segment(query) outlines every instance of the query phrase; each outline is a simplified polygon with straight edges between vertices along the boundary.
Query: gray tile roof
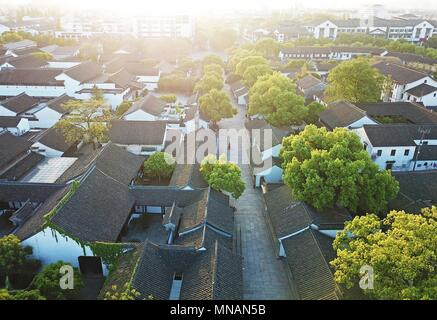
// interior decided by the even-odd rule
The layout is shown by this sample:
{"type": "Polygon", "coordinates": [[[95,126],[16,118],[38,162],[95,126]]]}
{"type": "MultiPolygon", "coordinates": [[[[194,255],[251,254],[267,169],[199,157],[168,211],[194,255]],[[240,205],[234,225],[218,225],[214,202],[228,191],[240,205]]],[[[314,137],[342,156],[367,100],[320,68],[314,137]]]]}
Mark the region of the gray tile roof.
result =
{"type": "Polygon", "coordinates": [[[0,106],[1,105],[10,110],[18,114],[22,113],[34,107],[38,104],[38,100],[32,97],[31,97],[24,93],[22,93],[18,95],[7,99],[0,102],[0,106]]]}
{"type": "Polygon", "coordinates": [[[4,133],[0,133],[0,169],[7,165],[12,163],[14,161],[19,159],[16,158],[27,152],[32,144],[32,143],[22,138],[13,135],[7,131],[2,132],[4,133]]]}
{"type": "Polygon", "coordinates": [[[20,202],[25,202],[30,199],[32,203],[33,202],[40,203],[45,201],[52,195],[65,187],[61,184],[35,183],[28,183],[5,181],[0,181],[0,201],[3,202],[15,201],[20,202]]]}
{"type": "Polygon", "coordinates": [[[67,233],[84,241],[95,242],[117,242],[121,232],[129,217],[135,202],[134,198],[130,193],[128,187],[110,176],[104,173],[96,167],[89,174],[67,203],[55,214],[51,221],[67,233]]]}
{"type": "Polygon", "coordinates": [[[5,179],[9,180],[16,181],[23,177],[34,168],[37,164],[41,162],[45,157],[39,154],[34,152],[30,152],[21,160],[11,168],[1,175],[0,174],[0,179],[5,179]]]}
{"type": "Polygon", "coordinates": [[[429,94],[437,91],[437,87],[434,87],[424,83],[405,91],[408,93],[416,97],[422,97],[429,94]]]}
{"type": "Polygon", "coordinates": [[[22,118],[18,116],[1,116],[0,119],[0,128],[13,128],[17,127],[17,126],[23,118],[22,118]]]}
{"type": "Polygon", "coordinates": [[[366,116],[365,112],[358,108],[353,104],[347,101],[339,101],[331,104],[327,109],[320,113],[320,121],[331,130],[338,127],[347,127],[353,123],[361,119],[366,116]]]}
{"type": "Polygon", "coordinates": [[[356,106],[360,109],[366,112],[370,117],[381,116],[401,116],[406,119],[410,122],[414,124],[437,124],[437,114],[431,112],[427,109],[419,106],[412,103],[406,102],[381,102],[379,103],[375,103],[357,104],[356,106]]]}
{"type": "Polygon", "coordinates": [[[170,181],[170,185],[178,187],[184,187],[188,186],[194,188],[200,188],[200,189],[208,187],[207,182],[206,182],[200,172],[200,164],[177,164],[173,173],[170,181]]]}
{"type": "Polygon", "coordinates": [[[17,57],[10,57],[0,58],[0,64],[8,63],[18,69],[36,68],[40,68],[48,65],[47,61],[38,57],[31,53],[25,55],[21,55],[17,57]]]}
{"type": "MultiPolygon", "coordinates": [[[[35,208],[31,215],[27,219],[24,224],[19,227],[14,233],[19,239],[24,240],[32,236],[42,230],[45,222],[44,216],[52,210],[62,199],[69,190],[68,186],[61,185],[57,185],[57,189],[51,192],[50,194],[39,207],[35,208]]],[[[34,187],[37,188],[37,186],[34,187]]]]}
{"type": "Polygon", "coordinates": [[[307,75],[302,78],[298,80],[297,81],[296,83],[299,89],[300,88],[302,90],[306,90],[323,83],[322,81],[311,75],[307,75]]]}
{"type": "Polygon", "coordinates": [[[206,248],[211,248],[214,244],[216,242],[230,250],[233,250],[234,246],[233,237],[230,235],[225,234],[207,224],[204,224],[197,228],[195,228],[188,232],[182,235],[178,235],[174,242],[176,245],[180,245],[188,247],[193,247],[197,249],[206,248]]]}
{"type": "Polygon", "coordinates": [[[427,74],[411,69],[402,65],[382,61],[373,65],[379,72],[386,76],[390,75],[393,80],[394,81],[402,85],[410,83],[424,78],[428,76],[427,74]]]}
{"type": "Polygon", "coordinates": [[[234,224],[234,213],[233,209],[229,207],[229,199],[224,198],[222,197],[227,197],[209,188],[203,192],[202,198],[198,201],[190,205],[183,208],[182,215],[179,227],[179,233],[182,233],[199,226],[203,224],[208,224],[218,229],[231,235],[233,234],[234,224]]]}
{"type": "Polygon", "coordinates": [[[5,85],[24,85],[47,86],[63,86],[65,81],[59,81],[54,78],[62,72],[62,70],[56,69],[42,68],[44,69],[16,69],[10,70],[0,71],[0,84],[5,85]]]}
{"type": "Polygon", "coordinates": [[[386,124],[382,125],[364,125],[363,128],[373,147],[396,146],[416,146],[414,140],[419,140],[421,136],[420,130],[429,130],[430,132],[426,135],[426,139],[437,139],[437,125],[423,125],[401,124],[386,124]]]}
{"type": "Polygon", "coordinates": [[[14,50],[24,48],[32,47],[36,47],[36,42],[29,40],[25,39],[20,41],[7,43],[3,45],[3,47],[9,50],[14,50]]]}
{"type": "Polygon", "coordinates": [[[337,208],[326,209],[321,212],[316,211],[315,209],[301,201],[297,201],[293,199],[289,187],[285,185],[275,189],[264,194],[268,215],[272,223],[277,238],[284,237],[303,229],[312,224],[316,225],[321,229],[342,229],[345,221],[349,220],[350,216],[345,209],[337,208]]]}
{"type": "Polygon", "coordinates": [[[402,61],[408,63],[420,63],[434,65],[432,64],[437,64],[437,59],[434,59],[416,54],[410,53],[397,52],[389,51],[386,56],[390,56],[399,58],[402,61]]]}
{"type": "Polygon", "coordinates": [[[88,62],[84,62],[76,66],[65,71],[64,73],[71,78],[81,82],[82,83],[92,80],[102,75],[102,69],[97,63],[89,61],[88,62]]]}
{"type": "Polygon", "coordinates": [[[134,155],[120,147],[119,147],[112,143],[108,143],[98,157],[95,163],[97,168],[105,174],[109,176],[119,182],[125,185],[129,185],[133,179],[135,179],[141,167],[145,160],[145,157],[134,155]]]}
{"type": "Polygon", "coordinates": [[[395,210],[404,210],[407,212],[415,213],[419,212],[421,208],[428,207],[432,205],[437,205],[437,171],[432,171],[407,172],[403,173],[394,173],[394,176],[399,183],[400,190],[396,199],[390,202],[389,207],[395,210]]]}
{"type": "Polygon", "coordinates": [[[291,271],[295,287],[300,299],[305,300],[336,300],[340,299],[341,295],[340,291],[335,282],[332,271],[330,269],[328,256],[333,256],[332,239],[319,233],[320,232],[310,229],[306,230],[282,241],[283,246],[286,254],[286,261],[291,271]],[[329,250],[330,248],[331,253],[325,253],[321,250],[329,250]]]}
{"type": "Polygon", "coordinates": [[[46,130],[39,136],[35,139],[35,142],[38,142],[48,147],[58,151],[65,152],[71,148],[75,143],[70,142],[66,141],[64,136],[63,133],[56,128],[54,127],[53,127],[46,130]]]}
{"type": "Polygon", "coordinates": [[[112,120],[109,132],[109,139],[116,144],[129,145],[163,145],[166,129],[166,123],[163,121],[136,121],[112,120]]]}
{"type": "Polygon", "coordinates": [[[151,94],[148,94],[148,95],[140,100],[135,102],[132,106],[125,114],[126,115],[130,114],[138,110],[142,110],[150,114],[157,116],[161,115],[167,105],[167,103],[159,98],[151,94]]]}
{"type": "Polygon", "coordinates": [[[191,248],[173,246],[157,245],[147,242],[133,278],[133,287],[141,293],[140,300],[151,296],[155,299],[169,299],[175,274],[182,274],[182,284],[179,299],[184,300],[237,300],[242,299],[242,259],[238,256],[217,244],[206,251],[197,251],[191,248]]]}
{"type": "Polygon", "coordinates": [[[76,100],[73,98],[72,98],[65,94],[50,100],[46,103],[47,106],[52,109],[62,114],[64,114],[67,112],[66,111],[63,107],[63,105],[72,100],[76,100]]]}

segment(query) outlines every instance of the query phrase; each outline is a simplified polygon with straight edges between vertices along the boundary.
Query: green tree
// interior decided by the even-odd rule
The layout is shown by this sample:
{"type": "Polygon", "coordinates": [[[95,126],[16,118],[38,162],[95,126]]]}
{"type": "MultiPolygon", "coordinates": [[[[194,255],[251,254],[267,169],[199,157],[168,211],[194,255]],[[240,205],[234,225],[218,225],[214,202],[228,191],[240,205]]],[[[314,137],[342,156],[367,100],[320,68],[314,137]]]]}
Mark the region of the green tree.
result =
{"type": "Polygon", "coordinates": [[[327,108],[323,105],[317,102],[312,102],[306,106],[307,110],[307,114],[305,118],[305,122],[308,124],[315,124],[318,122],[320,113],[326,109],[327,108]]]}
{"type": "Polygon", "coordinates": [[[176,95],[172,94],[167,94],[169,95],[164,95],[160,96],[160,99],[168,103],[174,103],[178,100],[177,99],[176,95]]]}
{"type": "Polygon", "coordinates": [[[100,100],[92,99],[89,100],[71,100],[63,105],[64,109],[70,114],[58,122],[55,127],[63,134],[66,141],[71,142],[83,141],[86,143],[93,143],[95,148],[98,143],[106,142],[108,138],[108,128],[106,124],[111,118],[111,111],[101,106],[103,105],[100,100]]]}
{"type": "Polygon", "coordinates": [[[218,159],[213,155],[209,155],[205,157],[201,164],[200,171],[202,175],[207,182],[209,186],[215,190],[220,191],[225,191],[231,193],[234,198],[237,199],[241,196],[245,189],[245,184],[241,177],[241,171],[239,167],[235,164],[227,161],[224,155],[218,159]]]}
{"type": "Polygon", "coordinates": [[[14,235],[7,235],[0,239],[0,275],[8,277],[9,276],[27,272],[24,270],[34,271],[39,265],[38,261],[30,258],[32,254],[32,247],[28,246],[22,246],[19,238],[14,235]]]}
{"type": "Polygon", "coordinates": [[[210,39],[210,43],[213,48],[217,50],[224,50],[229,48],[234,44],[237,39],[237,35],[235,31],[233,29],[227,28],[217,28],[217,29],[213,31],[212,37],[210,39]]]}
{"type": "Polygon", "coordinates": [[[53,57],[50,53],[44,52],[35,52],[31,53],[33,56],[39,59],[44,61],[48,61],[53,59],[53,57]]]}
{"type": "Polygon", "coordinates": [[[203,76],[196,84],[194,88],[194,92],[198,92],[201,94],[205,94],[209,92],[214,89],[219,90],[221,90],[224,86],[224,84],[223,79],[216,74],[214,73],[208,73],[203,76]]]}
{"type": "Polygon", "coordinates": [[[6,43],[17,42],[23,40],[23,37],[20,35],[14,32],[6,32],[2,34],[0,38],[0,42],[4,44],[6,43]]]}
{"type": "Polygon", "coordinates": [[[426,46],[427,47],[435,49],[437,49],[437,36],[433,36],[429,38],[425,44],[426,46]]]}
{"type": "Polygon", "coordinates": [[[325,93],[328,101],[347,100],[353,103],[361,103],[376,102],[380,99],[383,86],[384,79],[380,73],[374,68],[370,64],[367,59],[361,58],[343,62],[331,70],[331,71],[328,77],[328,84],[325,93]]]}
{"type": "Polygon", "coordinates": [[[72,264],[61,261],[50,264],[44,267],[42,271],[36,276],[32,284],[35,289],[38,289],[41,294],[49,300],[65,300],[76,299],[79,297],[80,291],[84,285],[78,268],[73,268],[74,273],[73,276],[73,289],[62,289],[60,286],[60,280],[63,275],[60,271],[63,266],[72,264]]]}
{"type": "Polygon", "coordinates": [[[263,38],[258,40],[255,44],[255,50],[267,58],[276,58],[278,55],[280,47],[279,43],[272,38],[263,38]]]}
{"type": "Polygon", "coordinates": [[[296,198],[307,202],[319,210],[330,207],[338,206],[347,208],[354,212],[358,211],[362,213],[371,212],[380,213],[386,210],[389,201],[395,198],[399,190],[398,183],[389,171],[380,169],[370,158],[368,154],[363,148],[361,141],[355,133],[343,128],[337,128],[330,133],[324,128],[318,128],[313,125],[308,125],[301,133],[283,139],[280,155],[283,161],[285,183],[292,189],[293,194],[296,198]]]}
{"type": "Polygon", "coordinates": [[[219,120],[226,118],[231,118],[238,112],[232,105],[230,101],[229,97],[224,91],[220,91],[216,89],[212,89],[206,94],[200,97],[199,102],[200,108],[203,113],[212,121],[215,126],[219,120]]]}
{"type": "Polygon", "coordinates": [[[236,68],[239,63],[243,58],[251,56],[258,56],[260,55],[253,50],[239,48],[235,50],[234,50],[232,54],[228,60],[227,67],[228,71],[232,73],[236,73],[236,68]]]}
{"type": "Polygon", "coordinates": [[[131,284],[126,283],[124,286],[122,291],[118,289],[119,288],[115,285],[112,286],[109,291],[108,290],[105,294],[104,300],[134,300],[140,296],[141,294],[130,285],[131,284]]]}
{"type": "Polygon", "coordinates": [[[259,77],[255,84],[251,87],[249,94],[249,103],[248,114],[253,115],[260,114],[266,118],[268,122],[275,126],[278,126],[294,124],[300,124],[303,120],[306,114],[306,109],[304,105],[304,98],[296,94],[295,86],[292,80],[276,72],[270,75],[266,75],[259,77]]]}
{"type": "Polygon", "coordinates": [[[217,55],[216,55],[213,54],[205,56],[202,60],[202,68],[203,68],[207,65],[213,64],[217,64],[221,66],[224,66],[224,62],[223,62],[222,58],[221,58],[217,55]]]}
{"type": "Polygon", "coordinates": [[[119,117],[120,117],[132,106],[132,102],[130,101],[124,101],[117,107],[116,111],[116,115],[119,117]]]}
{"type": "Polygon", "coordinates": [[[221,77],[223,76],[223,69],[221,65],[217,64],[213,63],[215,64],[210,64],[204,65],[204,66],[203,70],[204,74],[214,73],[221,77]]]}
{"type": "Polygon", "coordinates": [[[263,64],[259,64],[257,65],[253,65],[248,67],[244,73],[243,78],[243,82],[246,86],[250,88],[255,84],[259,77],[270,74],[273,72],[271,68],[267,65],[263,64]]]}
{"type": "Polygon", "coordinates": [[[39,290],[21,290],[13,293],[12,292],[13,300],[46,300],[46,298],[40,294],[39,290]]]}
{"type": "Polygon", "coordinates": [[[170,178],[174,170],[175,166],[175,162],[173,158],[169,154],[162,152],[157,152],[153,154],[144,162],[143,171],[146,178],[157,178],[160,183],[162,179],[170,178]]]}
{"type": "Polygon", "coordinates": [[[364,293],[372,298],[381,299],[416,299],[437,300],[437,207],[423,209],[422,214],[412,214],[401,211],[392,211],[383,220],[372,214],[355,218],[351,221],[346,223],[345,228],[342,232],[338,233],[334,242],[334,247],[337,252],[337,257],[331,263],[335,270],[335,279],[338,283],[350,288],[358,284],[361,277],[360,268],[366,265],[372,267],[374,276],[373,289],[363,289],[364,293]]]}
{"type": "Polygon", "coordinates": [[[237,64],[236,69],[236,74],[241,76],[243,77],[247,69],[251,66],[260,65],[264,65],[268,66],[268,62],[264,57],[260,56],[249,56],[244,58],[237,64]]]}
{"type": "Polygon", "coordinates": [[[178,66],[179,69],[184,72],[192,71],[196,66],[196,65],[192,60],[188,59],[182,59],[178,66]]]}

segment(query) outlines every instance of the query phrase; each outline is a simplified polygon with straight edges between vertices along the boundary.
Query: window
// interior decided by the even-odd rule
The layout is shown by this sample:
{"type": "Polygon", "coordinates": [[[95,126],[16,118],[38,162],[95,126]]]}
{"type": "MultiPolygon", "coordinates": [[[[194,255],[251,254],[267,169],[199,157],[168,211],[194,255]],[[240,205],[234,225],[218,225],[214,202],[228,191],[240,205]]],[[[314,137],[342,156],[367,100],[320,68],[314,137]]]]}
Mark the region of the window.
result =
{"type": "Polygon", "coordinates": [[[408,156],[409,155],[409,151],[411,150],[408,149],[404,151],[404,156],[408,156]]]}
{"type": "Polygon", "coordinates": [[[392,149],[390,154],[391,156],[395,156],[396,154],[396,149],[392,149]]]}
{"type": "Polygon", "coordinates": [[[382,150],[377,150],[377,156],[381,156],[382,154],[382,150]]]}
{"type": "Polygon", "coordinates": [[[183,274],[176,272],[174,275],[172,286],[171,288],[169,300],[179,300],[180,298],[181,288],[182,286],[183,274]]]}

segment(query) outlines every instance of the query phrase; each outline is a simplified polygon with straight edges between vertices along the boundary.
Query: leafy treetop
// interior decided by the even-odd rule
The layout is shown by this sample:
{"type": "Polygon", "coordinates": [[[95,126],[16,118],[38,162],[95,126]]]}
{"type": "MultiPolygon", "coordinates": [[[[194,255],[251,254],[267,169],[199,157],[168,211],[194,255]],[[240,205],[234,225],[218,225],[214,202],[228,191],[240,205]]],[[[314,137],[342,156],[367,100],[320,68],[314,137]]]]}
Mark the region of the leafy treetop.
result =
{"type": "Polygon", "coordinates": [[[389,201],[396,197],[399,190],[398,183],[389,171],[380,169],[370,158],[368,154],[363,148],[359,138],[356,134],[344,128],[337,128],[330,133],[324,128],[318,128],[314,125],[308,125],[302,133],[284,138],[280,155],[283,161],[284,171],[284,181],[292,190],[293,194],[296,198],[307,202],[319,210],[335,206],[345,207],[353,211],[381,213],[385,211],[389,201]]]}
{"type": "Polygon", "coordinates": [[[354,218],[352,221],[346,223],[344,231],[338,233],[334,242],[334,247],[337,252],[337,257],[331,263],[335,270],[335,279],[338,283],[350,288],[357,285],[362,277],[359,270],[364,266],[370,266],[373,270],[373,289],[364,289],[364,293],[372,298],[381,299],[420,299],[433,300],[437,299],[437,207],[423,209],[422,214],[412,214],[401,211],[391,211],[386,218],[382,219],[373,214],[354,218]]]}

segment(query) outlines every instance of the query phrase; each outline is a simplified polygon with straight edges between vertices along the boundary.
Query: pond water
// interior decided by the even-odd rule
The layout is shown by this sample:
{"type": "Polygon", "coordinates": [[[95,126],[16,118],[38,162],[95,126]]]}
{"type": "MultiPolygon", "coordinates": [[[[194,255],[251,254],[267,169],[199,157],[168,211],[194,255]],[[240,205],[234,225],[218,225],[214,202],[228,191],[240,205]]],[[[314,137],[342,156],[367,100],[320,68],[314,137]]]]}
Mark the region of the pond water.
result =
{"type": "MultiPolygon", "coordinates": [[[[59,260],[71,263],[75,267],[79,267],[78,256],[94,256],[93,252],[89,246],[85,246],[49,227],[48,227],[31,237],[23,241],[23,245],[27,245],[33,247],[33,258],[40,260],[43,266],[59,261],[59,260]]],[[[103,272],[105,276],[108,274],[108,267],[103,263],[103,272]]]]}

